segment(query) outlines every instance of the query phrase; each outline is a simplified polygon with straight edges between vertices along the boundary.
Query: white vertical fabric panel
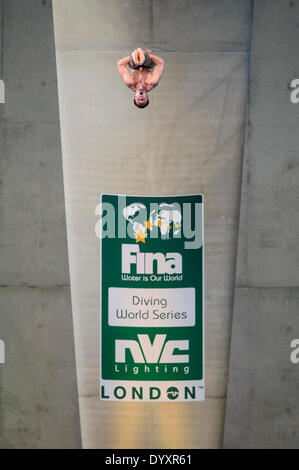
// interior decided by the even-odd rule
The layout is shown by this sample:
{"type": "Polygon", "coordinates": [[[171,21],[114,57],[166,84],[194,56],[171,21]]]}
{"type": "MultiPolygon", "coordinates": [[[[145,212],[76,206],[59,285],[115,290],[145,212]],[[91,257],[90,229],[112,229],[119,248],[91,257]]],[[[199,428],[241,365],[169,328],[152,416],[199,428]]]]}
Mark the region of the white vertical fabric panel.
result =
{"type": "MultiPolygon", "coordinates": [[[[76,0],[76,8],[72,9],[73,1],[54,1],[56,44],[68,237],[82,433],[84,447],[127,448],[213,448],[221,446],[226,389],[238,218],[240,182],[248,76],[246,42],[248,14],[243,12],[243,28],[236,29],[234,16],[226,38],[218,36],[214,46],[204,47],[204,38],[185,51],[163,50],[163,44],[158,44],[159,31],[155,28],[156,43],[150,31],[158,8],[155,1],[152,17],[146,7],[150,2],[126,2],[128,9],[142,5],[144,35],[140,38],[157,44],[166,63],[165,73],[159,86],[150,95],[150,105],[141,111],[132,105],[133,93],[123,85],[116,68],[116,60],[128,54],[130,45],[136,44],[141,12],[136,9],[136,27],[127,31],[125,22],[133,21],[129,10],[123,18],[111,3],[107,10],[102,2],[76,0]],[[202,403],[108,403],[99,401],[99,287],[100,283],[99,244],[94,232],[96,220],[94,213],[101,192],[148,195],[196,193],[201,192],[205,194],[206,286],[206,400],[202,403]],[[221,39],[227,50],[219,53],[221,39]],[[103,18],[112,18],[109,24],[103,18]]],[[[198,2],[188,0],[186,4],[190,14],[198,8],[198,2]]],[[[172,2],[168,2],[168,15],[177,15],[172,2]]],[[[214,2],[200,1],[201,8],[209,9],[214,2]]],[[[214,14],[207,14],[212,27],[214,14]]],[[[243,1],[243,8],[248,10],[248,2],[243,1]]]]}

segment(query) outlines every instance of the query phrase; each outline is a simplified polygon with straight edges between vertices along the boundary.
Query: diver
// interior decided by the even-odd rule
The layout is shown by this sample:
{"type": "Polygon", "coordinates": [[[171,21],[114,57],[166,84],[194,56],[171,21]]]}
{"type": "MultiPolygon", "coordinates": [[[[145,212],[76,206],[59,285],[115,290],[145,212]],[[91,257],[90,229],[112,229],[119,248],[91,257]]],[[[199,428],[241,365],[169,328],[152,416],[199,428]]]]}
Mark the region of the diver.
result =
{"type": "Polygon", "coordinates": [[[135,93],[134,100],[134,104],[139,108],[145,108],[149,103],[148,92],[157,86],[163,74],[164,68],[164,60],[156,55],[153,55],[150,49],[145,50],[138,48],[133,51],[130,55],[119,60],[117,64],[118,69],[126,85],[135,93]],[[130,72],[127,67],[128,65],[131,70],[130,72]]]}

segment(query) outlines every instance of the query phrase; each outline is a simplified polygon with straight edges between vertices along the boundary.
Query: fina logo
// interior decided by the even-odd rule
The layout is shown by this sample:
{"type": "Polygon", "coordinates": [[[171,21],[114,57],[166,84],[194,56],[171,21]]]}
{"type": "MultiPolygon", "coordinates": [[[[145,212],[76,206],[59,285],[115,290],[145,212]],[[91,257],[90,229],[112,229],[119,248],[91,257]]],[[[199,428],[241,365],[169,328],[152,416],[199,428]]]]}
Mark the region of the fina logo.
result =
{"type": "Polygon", "coordinates": [[[126,363],[126,351],[129,350],[135,363],[189,363],[189,354],[174,354],[174,350],[189,351],[189,340],[170,340],[166,341],[166,334],[156,334],[153,343],[151,343],[148,334],[138,334],[137,336],[139,341],[133,340],[125,340],[115,339],[115,362],[122,363],[126,363]]]}
{"type": "Polygon", "coordinates": [[[131,265],[136,265],[136,274],[153,274],[154,270],[154,261],[157,261],[157,274],[182,274],[182,254],[174,252],[165,254],[161,253],[149,253],[151,252],[141,253],[138,245],[122,244],[122,273],[131,274],[131,265]]]}

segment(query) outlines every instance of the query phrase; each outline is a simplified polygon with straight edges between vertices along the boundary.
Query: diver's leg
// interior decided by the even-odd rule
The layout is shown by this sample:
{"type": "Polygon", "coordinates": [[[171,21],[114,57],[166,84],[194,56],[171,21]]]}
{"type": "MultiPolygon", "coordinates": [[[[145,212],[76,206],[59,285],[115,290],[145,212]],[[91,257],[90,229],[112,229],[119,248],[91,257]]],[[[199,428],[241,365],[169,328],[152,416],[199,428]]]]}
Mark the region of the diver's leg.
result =
{"type": "Polygon", "coordinates": [[[135,69],[139,67],[139,61],[138,52],[136,48],[130,55],[131,58],[129,64],[131,68],[135,69]]]}
{"type": "Polygon", "coordinates": [[[143,65],[144,67],[149,68],[153,68],[155,65],[151,58],[149,54],[153,52],[149,49],[147,49],[144,51],[145,55],[145,59],[143,65]]]}

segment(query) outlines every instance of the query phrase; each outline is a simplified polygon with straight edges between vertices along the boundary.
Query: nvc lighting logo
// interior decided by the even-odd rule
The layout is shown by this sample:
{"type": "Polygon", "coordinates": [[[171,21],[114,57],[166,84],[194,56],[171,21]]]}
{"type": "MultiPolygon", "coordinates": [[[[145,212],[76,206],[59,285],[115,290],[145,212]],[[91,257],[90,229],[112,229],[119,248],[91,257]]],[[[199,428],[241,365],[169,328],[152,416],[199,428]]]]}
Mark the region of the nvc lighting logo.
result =
{"type": "Polygon", "coordinates": [[[166,341],[167,334],[156,334],[153,343],[150,342],[149,334],[137,334],[138,340],[125,340],[115,339],[115,362],[122,363],[126,363],[126,350],[130,351],[134,362],[139,363],[187,363],[189,362],[189,354],[174,354],[175,350],[184,351],[189,351],[189,340],[170,340],[166,341]]]}

